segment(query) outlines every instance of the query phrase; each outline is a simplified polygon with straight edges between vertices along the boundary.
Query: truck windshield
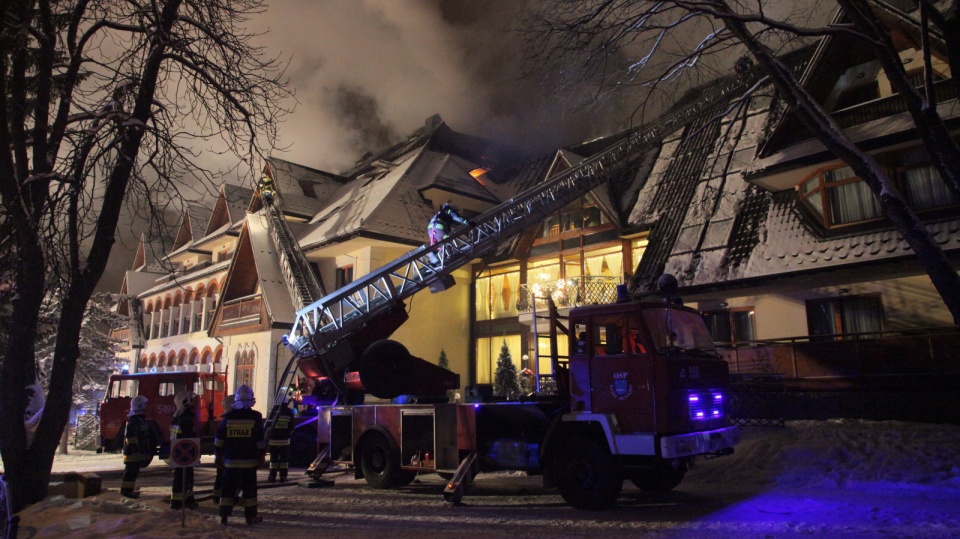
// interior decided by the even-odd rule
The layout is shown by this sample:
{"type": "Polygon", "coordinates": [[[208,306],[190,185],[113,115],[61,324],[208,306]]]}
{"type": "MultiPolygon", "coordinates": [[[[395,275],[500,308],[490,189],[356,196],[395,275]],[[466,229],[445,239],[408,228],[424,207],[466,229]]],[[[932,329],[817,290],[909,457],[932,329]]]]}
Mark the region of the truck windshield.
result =
{"type": "Polygon", "coordinates": [[[677,309],[669,309],[665,307],[644,309],[643,316],[652,337],[658,353],[666,353],[672,351],[683,351],[697,353],[703,353],[712,357],[716,356],[715,348],[712,337],[701,317],[695,313],[677,309]]]}

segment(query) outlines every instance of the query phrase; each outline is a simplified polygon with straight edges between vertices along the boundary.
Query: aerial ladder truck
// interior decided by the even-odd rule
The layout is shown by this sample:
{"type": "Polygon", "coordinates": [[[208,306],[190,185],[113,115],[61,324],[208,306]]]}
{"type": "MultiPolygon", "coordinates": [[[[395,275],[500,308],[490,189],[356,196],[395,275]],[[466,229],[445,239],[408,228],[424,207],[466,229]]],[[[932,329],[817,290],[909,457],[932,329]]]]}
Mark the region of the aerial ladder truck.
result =
{"type": "MultiPolygon", "coordinates": [[[[545,485],[558,487],[563,498],[573,507],[595,509],[613,505],[626,478],[643,490],[666,491],[678,485],[693,457],[731,454],[740,434],[726,419],[727,364],[714,350],[711,336],[698,312],[672,301],[631,302],[625,288],[617,304],[577,307],[561,318],[549,298],[533,298],[549,302],[551,360],[559,396],[533,396],[522,402],[502,403],[362,404],[350,399],[321,409],[318,424],[318,457],[307,472],[317,479],[330,464],[349,465],[375,489],[407,485],[418,473],[436,472],[449,479],[443,496],[457,503],[477,472],[511,468],[544,475],[545,485]],[[557,351],[557,333],[567,334],[570,350],[557,351]]],[[[298,369],[309,377],[330,379],[344,396],[359,392],[390,400],[402,394],[441,395],[460,385],[457,375],[410,355],[402,344],[387,339],[408,318],[403,300],[427,288],[436,293],[453,285],[452,271],[489,253],[500,244],[609,180],[667,135],[715,109],[718,102],[756,82],[753,76],[730,81],[713,93],[713,98],[695,102],[630,135],[598,154],[474,218],[474,226],[457,229],[441,242],[422,246],[298,310],[293,327],[283,341],[292,354],[278,386],[278,393],[267,421],[268,428],[287,399],[289,386],[298,369]]],[[[661,283],[667,296],[677,281],[665,275],[661,283]]],[[[278,209],[268,204],[277,225],[282,225],[278,209]]],[[[290,236],[287,245],[292,252],[299,248],[290,236]]]]}

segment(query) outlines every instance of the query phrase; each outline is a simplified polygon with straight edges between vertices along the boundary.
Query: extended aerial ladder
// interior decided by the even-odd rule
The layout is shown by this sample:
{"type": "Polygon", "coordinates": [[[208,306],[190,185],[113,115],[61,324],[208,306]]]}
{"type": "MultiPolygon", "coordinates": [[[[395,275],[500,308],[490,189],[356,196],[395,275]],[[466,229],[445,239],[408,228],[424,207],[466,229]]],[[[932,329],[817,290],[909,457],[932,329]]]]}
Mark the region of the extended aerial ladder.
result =
{"type": "MultiPolygon", "coordinates": [[[[282,200],[281,195],[274,186],[272,178],[264,176],[257,188],[262,204],[262,210],[268,218],[268,230],[272,241],[278,252],[278,261],[283,279],[295,308],[299,310],[305,306],[312,304],[325,295],[322,285],[310,266],[287,222],[282,213],[282,200]]],[[[290,393],[290,388],[297,371],[296,362],[290,361],[277,383],[277,392],[264,429],[270,433],[282,407],[286,406],[290,393]]]]}
{"type": "MultiPolygon", "coordinates": [[[[694,102],[629,135],[602,152],[526,191],[473,219],[475,226],[455,229],[447,238],[433,245],[424,245],[312,303],[299,309],[291,331],[282,341],[293,353],[287,370],[292,374],[298,367],[310,376],[329,377],[343,393],[346,385],[334,378],[350,370],[359,370],[361,381],[364,377],[362,356],[368,344],[385,339],[407,319],[403,300],[426,288],[438,293],[453,284],[452,272],[473,260],[484,256],[504,241],[561,209],[568,204],[606,182],[663,137],[685,125],[696,116],[704,113],[733,92],[742,91],[756,82],[756,73],[727,82],[703,100],[694,102]]],[[[278,393],[286,394],[286,388],[282,386],[278,393]]]]}

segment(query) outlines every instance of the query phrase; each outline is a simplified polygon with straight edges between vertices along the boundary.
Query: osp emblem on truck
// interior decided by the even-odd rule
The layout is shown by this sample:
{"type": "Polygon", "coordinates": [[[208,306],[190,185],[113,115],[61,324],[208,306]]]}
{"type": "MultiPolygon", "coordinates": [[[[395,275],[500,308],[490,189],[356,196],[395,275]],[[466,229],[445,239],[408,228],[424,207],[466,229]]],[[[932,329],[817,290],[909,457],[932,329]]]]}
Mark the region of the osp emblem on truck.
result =
{"type": "Polygon", "coordinates": [[[633,392],[633,387],[628,380],[628,372],[616,372],[612,374],[614,379],[610,387],[611,396],[620,400],[624,400],[630,397],[633,392]]]}

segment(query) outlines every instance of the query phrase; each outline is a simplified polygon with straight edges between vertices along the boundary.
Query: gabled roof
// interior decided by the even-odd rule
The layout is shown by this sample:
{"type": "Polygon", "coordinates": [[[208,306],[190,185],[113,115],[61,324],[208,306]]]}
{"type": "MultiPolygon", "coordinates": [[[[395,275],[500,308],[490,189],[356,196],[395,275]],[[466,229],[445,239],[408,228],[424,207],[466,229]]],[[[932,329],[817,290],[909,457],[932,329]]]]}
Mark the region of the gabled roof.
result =
{"type": "Polygon", "coordinates": [[[198,204],[189,203],[183,215],[182,221],[175,240],[173,246],[174,251],[192,243],[202,237],[212,214],[212,210],[198,204]]]}
{"type": "Polygon", "coordinates": [[[209,221],[203,235],[205,237],[217,232],[221,232],[240,225],[244,217],[253,193],[253,189],[225,183],[220,190],[220,194],[215,204],[209,221]]]}
{"type": "Polygon", "coordinates": [[[338,175],[289,162],[279,158],[271,156],[268,160],[263,172],[270,175],[274,182],[276,188],[285,200],[290,197],[305,197],[323,201],[327,199],[341,187],[349,179],[338,175]]]}
{"type": "MultiPolygon", "coordinates": [[[[242,225],[235,254],[229,266],[213,320],[219,322],[223,305],[231,300],[251,295],[259,291],[272,326],[293,324],[296,313],[279,266],[280,255],[276,250],[270,237],[267,225],[269,217],[264,212],[248,213],[242,225]]],[[[218,336],[216,325],[211,332],[211,336],[218,336]]]]}
{"type": "Polygon", "coordinates": [[[426,225],[433,211],[413,187],[411,177],[420,174],[409,174],[419,152],[415,151],[399,159],[394,168],[380,175],[361,176],[345,185],[329,200],[327,205],[310,220],[308,229],[300,239],[302,249],[308,250],[324,244],[362,234],[374,235],[412,244],[424,243],[426,225]]]}
{"type": "Polygon", "coordinates": [[[302,248],[308,250],[357,236],[363,236],[413,245],[422,244],[426,238],[426,225],[437,206],[449,199],[465,209],[481,212],[499,203],[501,199],[489,189],[490,179],[477,180],[470,172],[478,168],[493,167],[506,152],[499,153],[496,146],[480,139],[459,134],[447,127],[436,115],[426,121],[425,126],[402,142],[374,155],[366,156],[341,176],[349,178],[323,202],[323,207],[309,220],[309,225],[299,237],[302,248]]]}
{"type": "Polygon", "coordinates": [[[152,237],[148,240],[146,234],[141,234],[141,238],[135,255],[132,270],[160,273],[166,273],[170,268],[164,266],[162,261],[172,249],[173,242],[173,238],[165,235],[160,237],[152,237]]]}

